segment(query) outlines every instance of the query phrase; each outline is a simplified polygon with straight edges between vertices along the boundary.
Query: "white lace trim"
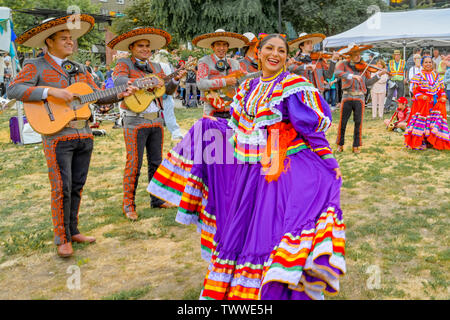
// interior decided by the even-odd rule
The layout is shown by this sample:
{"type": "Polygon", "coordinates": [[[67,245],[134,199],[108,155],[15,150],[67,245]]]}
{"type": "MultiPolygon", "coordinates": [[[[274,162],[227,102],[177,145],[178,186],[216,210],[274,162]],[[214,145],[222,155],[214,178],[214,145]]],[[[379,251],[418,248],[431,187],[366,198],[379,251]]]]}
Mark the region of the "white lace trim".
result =
{"type": "MultiPolygon", "coordinates": [[[[278,117],[273,119],[256,122],[253,130],[251,134],[247,135],[241,132],[231,119],[228,124],[235,131],[236,140],[240,143],[254,145],[260,145],[265,146],[267,143],[267,136],[261,128],[263,127],[272,125],[281,121],[282,119],[282,112],[275,108],[287,98],[294,94],[301,92],[305,94],[303,102],[317,113],[319,117],[323,119],[316,131],[325,131],[331,126],[331,119],[323,114],[323,113],[315,102],[315,97],[314,93],[318,93],[318,89],[312,86],[301,86],[288,90],[283,90],[282,96],[275,101],[272,98],[269,102],[268,109],[278,117]]],[[[276,86],[273,91],[278,91],[282,90],[283,82],[299,76],[293,74],[289,74],[280,82],[276,86]]],[[[239,101],[235,97],[230,106],[240,114],[242,113],[242,107],[239,101]]],[[[248,91],[245,87],[247,82],[244,82],[240,91],[243,92],[243,100],[248,91]]]]}

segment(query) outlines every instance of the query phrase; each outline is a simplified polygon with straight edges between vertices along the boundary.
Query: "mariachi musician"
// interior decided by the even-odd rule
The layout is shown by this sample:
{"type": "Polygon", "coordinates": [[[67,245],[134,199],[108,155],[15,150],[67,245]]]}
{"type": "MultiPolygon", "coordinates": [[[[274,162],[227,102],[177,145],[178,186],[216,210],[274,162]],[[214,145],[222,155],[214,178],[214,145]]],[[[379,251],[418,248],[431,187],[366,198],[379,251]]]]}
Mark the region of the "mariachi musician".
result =
{"type": "Polygon", "coordinates": [[[298,50],[296,57],[290,59],[287,64],[288,66],[288,71],[302,76],[308,79],[323,94],[325,90],[326,79],[332,78],[335,68],[336,63],[340,55],[336,52],[330,55],[331,54],[313,53],[314,44],[315,45],[323,41],[326,36],[320,33],[306,34],[308,33],[301,33],[298,38],[289,42],[289,47],[290,51],[298,50]],[[325,58],[332,58],[329,61],[329,65],[326,63],[325,58]]]}
{"type": "MultiPolygon", "coordinates": [[[[21,71],[11,83],[7,91],[9,97],[25,102],[46,101],[48,97],[58,98],[68,103],[74,99],[74,94],[66,88],[75,83],[82,82],[87,83],[94,91],[99,90],[91,75],[83,65],[66,59],[74,53],[74,42],[93,28],[95,22],[93,17],[82,14],[75,16],[67,16],[49,19],[37,26],[26,31],[16,39],[17,43],[25,46],[37,48],[47,47],[47,53],[35,59],[25,60],[21,71]],[[78,28],[72,27],[78,24],[78,28]]],[[[78,215],[83,187],[86,181],[93,147],[93,135],[87,120],[73,120],[68,123],[65,128],[55,134],[42,136],[44,153],[47,161],[49,179],[51,186],[51,209],[54,228],[54,241],[57,246],[57,254],[62,257],[70,257],[73,253],[72,242],[85,243],[95,243],[95,238],[83,235],[78,229],[78,215]]],[[[97,100],[96,104],[111,104],[134,92],[137,88],[128,85],[127,92],[97,100]]]]}
{"type": "Polygon", "coordinates": [[[337,152],[342,152],[344,148],[345,132],[347,123],[353,111],[354,124],[355,122],[353,141],[353,153],[361,153],[362,137],[362,124],[365,105],[365,95],[367,91],[367,87],[378,81],[383,74],[387,74],[387,70],[383,69],[379,69],[375,66],[369,65],[362,61],[360,53],[372,47],[373,46],[360,46],[352,44],[338,51],[348,57],[336,65],[335,76],[342,79],[342,88],[343,92],[342,101],[342,106],[340,109],[340,120],[337,135],[337,152]],[[370,72],[377,72],[371,79],[370,72]]]}
{"type": "Polygon", "coordinates": [[[238,60],[227,58],[226,55],[229,49],[236,48],[241,48],[247,44],[248,40],[245,36],[237,33],[229,32],[219,29],[212,33],[205,34],[198,36],[192,40],[193,44],[201,48],[209,49],[213,49],[213,54],[204,56],[199,60],[197,76],[197,86],[201,92],[201,98],[204,102],[204,115],[225,118],[230,118],[229,105],[232,100],[226,101],[228,97],[221,93],[220,90],[229,87],[236,86],[238,80],[237,77],[229,76],[231,72],[242,71],[238,60]]]}
{"type": "Polygon", "coordinates": [[[255,49],[257,45],[258,41],[257,37],[252,33],[248,32],[243,34],[248,40],[248,41],[247,45],[243,47],[244,55],[244,57],[240,59],[239,60],[240,65],[242,70],[244,70],[248,73],[253,73],[258,71],[258,62],[257,62],[255,49]]]}
{"type": "MultiPolygon", "coordinates": [[[[144,149],[147,153],[148,169],[148,179],[151,180],[156,170],[162,161],[163,132],[161,112],[163,108],[162,98],[160,97],[151,101],[149,105],[145,105],[142,112],[131,111],[123,102],[121,106],[124,110],[125,114],[123,122],[124,136],[127,155],[123,183],[124,190],[123,201],[123,213],[130,220],[134,221],[138,219],[135,202],[135,197],[143,159],[144,149]]],[[[179,72],[174,78],[165,82],[161,79],[167,77],[159,63],[149,61],[153,51],[165,46],[171,41],[171,35],[163,30],[149,27],[145,28],[137,28],[116,37],[107,44],[112,50],[130,51],[131,57],[119,59],[112,75],[115,86],[119,86],[131,80],[151,75],[159,76],[160,87],[165,86],[166,94],[172,94],[176,89],[180,78],[186,74],[184,70],[179,72]]],[[[150,204],[152,208],[170,208],[174,206],[169,203],[150,195],[150,204]]]]}

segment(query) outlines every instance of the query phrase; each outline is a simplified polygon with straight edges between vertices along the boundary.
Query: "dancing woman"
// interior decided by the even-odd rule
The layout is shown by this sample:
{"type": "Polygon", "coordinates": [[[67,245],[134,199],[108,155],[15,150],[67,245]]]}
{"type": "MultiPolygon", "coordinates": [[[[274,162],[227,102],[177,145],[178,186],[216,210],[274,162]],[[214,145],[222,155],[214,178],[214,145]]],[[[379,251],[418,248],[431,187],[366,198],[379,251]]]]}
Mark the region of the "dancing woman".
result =
{"type": "Polygon", "coordinates": [[[201,234],[202,255],[210,264],[204,282],[200,299],[323,299],[324,293],[332,295],[339,291],[339,279],[345,272],[344,248],[345,244],[345,228],[340,207],[341,172],[325,137],[325,132],[331,124],[330,108],[314,86],[304,78],[284,71],[289,47],[284,37],[278,34],[264,36],[257,47],[257,56],[263,73],[262,77],[244,81],[233,100],[230,120],[206,117],[198,121],[184,138],[168,155],[149,184],[148,191],[179,206],[177,222],[196,224],[201,234]]]}
{"type": "Polygon", "coordinates": [[[407,128],[405,134],[405,144],[408,148],[420,150],[428,148],[433,148],[441,150],[450,150],[450,141],[446,110],[446,102],[447,98],[442,77],[437,72],[433,71],[433,62],[431,56],[424,56],[422,59],[422,71],[415,75],[411,80],[413,87],[413,102],[407,128]]]}

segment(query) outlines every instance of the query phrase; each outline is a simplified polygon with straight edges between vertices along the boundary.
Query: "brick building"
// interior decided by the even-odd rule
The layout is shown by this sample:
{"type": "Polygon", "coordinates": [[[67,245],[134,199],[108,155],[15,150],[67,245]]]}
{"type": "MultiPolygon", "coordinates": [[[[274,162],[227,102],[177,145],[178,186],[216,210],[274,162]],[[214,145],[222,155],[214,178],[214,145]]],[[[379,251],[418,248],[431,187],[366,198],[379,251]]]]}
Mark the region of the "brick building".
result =
{"type": "MultiPolygon", "coordinates": [[[[101,5],[100,10],[100,14],[103,15],[115,17],[119,17],[124,14],[126,8],[133,4],[134,0],[91,0],[91,4],[101,5]]],[[[112,56],[116,53],[104,45],[96,45],[93,49],[98,52],[106,55],[106,64],[110,64],[112,60],[112,56]]],[[[105,44],[109,42],[115,36],[109,29],[108,24],[104,23],[100,25],[100,30],[105,31],[105,44]]]]}

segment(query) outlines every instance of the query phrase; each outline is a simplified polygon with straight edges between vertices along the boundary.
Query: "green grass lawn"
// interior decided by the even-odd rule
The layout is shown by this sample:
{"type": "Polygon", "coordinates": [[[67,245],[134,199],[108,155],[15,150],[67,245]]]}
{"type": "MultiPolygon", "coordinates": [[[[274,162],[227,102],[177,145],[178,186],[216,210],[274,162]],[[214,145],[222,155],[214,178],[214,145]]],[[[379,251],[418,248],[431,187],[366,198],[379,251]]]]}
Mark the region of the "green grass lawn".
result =
{"type": "MultiPolygon", "coordinates": [[[[95,245],[75,245],[75,256],[65,260],[58,258],[54,247],[50,208],[50,190],[45,159],[41,144],[19,146],[9,142],[9,118],[15,114],[15,110],[6,110],[0,117],[0,285],[0,299],[197,299],[208,264],[200,258],[200,240],[194,226],[179,225],[175,221],[176,209],[164,210],[151,209],[146,188],[148,183],[145,173],[141,178],[136,198],[140,219],[136,222],[127,222],[122,213],[122,179],[125,162],[125,151],[122,129],[112,129],[112,123],[106,122],[100,126],[108,132],[107,136],[95,137],[95,143],[88,179],[83,192],[79,221],[80,231],[98,238],[95,245]],[[70,266],[78,266],[81,272],[81,290],[68,290],[67,282],[70,275],[66,272],[70,266]]],[[[351,120],[348,125],[345,152],[336,155],[344,175],[341,202],[347,228],[346,251],[347,273],[341,280],[341,292],[331,299],[448,299],[450,257],[449,240],[450,194],[449,151],[409,151],[404,148],[402,134],[386,132],[380,120],[372,120],[367,110],[364,121],[362,154],[356,155],[350,152],[353,129],[351,120]]],[[[176,116],[181,127],[187,130],[201,115],[201,109],[176,109],[176,116]]],[[[326,135],[334,149],[338,120],[336,111],[332,127],[326,135]]],[[[164,148],[166,152],[176,144],[170,140],[170,134],[166,129],[164,148]]],[[[146,162],[141,170],[146,171],[146,162]]]]}

